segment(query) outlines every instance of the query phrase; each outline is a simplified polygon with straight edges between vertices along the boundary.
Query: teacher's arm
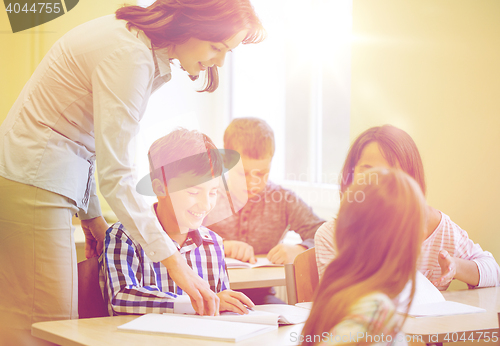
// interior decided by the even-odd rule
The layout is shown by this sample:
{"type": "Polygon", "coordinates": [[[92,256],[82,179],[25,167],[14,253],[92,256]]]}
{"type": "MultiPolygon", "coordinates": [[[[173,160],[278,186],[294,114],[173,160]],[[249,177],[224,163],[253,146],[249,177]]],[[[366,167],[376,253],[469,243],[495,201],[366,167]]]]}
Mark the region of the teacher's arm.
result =
{"type": "Polygon", "coordinates": [[[147,47],[140,43],[136,46],[119,48],[100,62],[92,74],[91,82],[92,84],[97,168],[100,190],[119,219],[136,241],[140,243],[148,257],[155,262],[162,262],[168,269],[173,279],[192,299],[194,308],[201,314],[218,314],[218,298],[200,277],[196,275],[179,254],[172,241],[163,230],[152,210],[141,195],[137,193],[135,186],[138,179],[134,166],[136,139],[139,129],[139,123],[145,110],[151,91],[154,69],[151,53],[147,47]]]}

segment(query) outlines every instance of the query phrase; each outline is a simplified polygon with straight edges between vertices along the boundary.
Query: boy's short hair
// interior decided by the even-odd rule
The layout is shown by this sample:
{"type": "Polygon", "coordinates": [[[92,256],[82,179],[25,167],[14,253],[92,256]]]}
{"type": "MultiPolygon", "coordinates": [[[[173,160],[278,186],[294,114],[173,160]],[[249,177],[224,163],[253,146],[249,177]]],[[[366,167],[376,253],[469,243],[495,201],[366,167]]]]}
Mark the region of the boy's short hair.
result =
{"type": "Polygon", "coordinates": [[[246,156],[252,159],[263,159],[269,157],[273,157],[275,150],[275,143],[273,130],[264,120],[254,117],[234,118],[226,129],[224,135],[224,148],[237,151],[242,155],[246,156]]]}
{"type": "Polygon", "coordinates": [[[166,182],[184,173],[192,172],[197,176],[205,176],[209,174],[213,177],[217,177],[221,175],[222,171],[222,158],[218,150],[210,138],[204,134],[194,130],[190,131],[183,128],[178,128],[165,136],[155,141],[151,146],[148,153],[150,166],[150,173],[151,181],[158,179],[163,182],[164,177],[166,182]],[[165,166],[165,169],[160,169],[165,166]]]}

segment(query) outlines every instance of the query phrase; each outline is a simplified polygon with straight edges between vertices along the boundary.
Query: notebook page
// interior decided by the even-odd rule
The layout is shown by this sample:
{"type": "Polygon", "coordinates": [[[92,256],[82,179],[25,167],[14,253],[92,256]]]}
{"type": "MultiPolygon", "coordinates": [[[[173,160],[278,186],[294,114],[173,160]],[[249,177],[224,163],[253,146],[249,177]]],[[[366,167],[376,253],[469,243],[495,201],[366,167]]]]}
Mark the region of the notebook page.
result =
{"type": "Polygon", "coordinates": [[[278,314],[264,311],[252,311],[250,309],[248,314],[243,314],[243,315],[233,312],[221,312],[219,316],[205,316],[195,315],[190,317],[205,319],[211,319],[216,320],[237,322],[244,323],[254,323],[261,324],[278,325],[278,321],[280,317],[278,314]]]}
{"type": "Polygon", "coordinates": [[[265,304],[263,305],[257,305],[252,308],[256,311],[265,311],[270,313],[279,314],[279,324],[296,324],[305,322],[309,316],[311,310],[291,305],[279,304],[265,304]]]}
{"type": "Polygon", "coordinates": [[[416,317],[441,316],[461,314],[465,314],[478,313],[484,312],[487,310],[480,308],[460,303],[451,301],[446,301],[442,302],[428,304],[424,304],[412,306],[408,315],[416,317]]]}
{"type": "MultiPolygon", "coordinates": [[[[413,299],[412,306],[427,304],[437,303],[446,301],[445,299],[439,290],[421,273],[417,270],[416,277],[416,288],[415,293],[413,299]]],[[[399,303],[398,306],[398,311],[402,312],[406,312],[409,301],[409,297],[411,292],[411,280],[406,285],[401,293],[399,294],[397,299],[399,303]]]]}
{"type": "Polygon", "coordinates": [[[189,317],[185,315],[165,314],[146,314],[117,328],[122,331],[128,331],[144,333],[158,333],[184,337],[198,338],[210,340],[221,340],[238,342],[238,341],[277,329],[278,325],[271,325],[222,321],[189,317]]]}

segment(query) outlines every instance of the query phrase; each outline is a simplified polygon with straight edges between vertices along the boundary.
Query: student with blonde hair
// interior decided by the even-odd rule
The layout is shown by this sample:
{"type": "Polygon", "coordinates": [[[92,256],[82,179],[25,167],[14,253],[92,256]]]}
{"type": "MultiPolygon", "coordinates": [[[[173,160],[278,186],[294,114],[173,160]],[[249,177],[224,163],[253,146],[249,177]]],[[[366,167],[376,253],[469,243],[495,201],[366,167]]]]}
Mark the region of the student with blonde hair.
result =
{"type": "MultiPolygon", "coordinates": [[[[427,218],[421,252],[417,268],[423,274],[440,290],[446,290],[454,278],[466,283],[471,287],[481,287],[496,286],[500,284],[500,268],[490,252],[484,251],[468,237],[467,233],[451,220],[449,216],[427,204],[427,218]]],[[[419,185],[424,195],[426,190],[423,165],[417,146],[413,140],[405,131],[390,125],[385,125],[378,127],[373,127],[360,134],[350,148],[341,173],[340,182],[340,188],[341,194],[345,193],[350,185],[354,182],[358,174],[373,167],[398,167],[415,179],[419,185]]],[[[319,272],[321,277],[326,267],[336,256],[334,239],[335,227],[335,220],[322,224],[315,236],[316,255],[319,272]]]]}
{"type": "Polygon", "coordinates": [[[425,224],[426,212],[426,203],[419,185],[409,176],[401,170],[389,168],[390,169],[373,169],[357,178],[362,177],[349,187],[343,197],[336,223],[335,241],[338,251],[336,258],[328,265],[315,295],[312,309],[301,336],[304,345],[331,344],[390,344],[404,339],[403,334],[398,334],[403,322],[402,316],[396,314],[396,308],[392,300],[400,293],[411,278],[413,283],[410,297],[413,297],[417,260],[425,224]]]}
{"type": "MultiPolygon", "coordinates": [[[[243,208],[232,216],[212,225],[211,229],[223,237],[226,256],[255,264],[255,255],[266,254],[271,262],[280,264],[291,263],[298,254],[314,246],[314,234],[324,220],[318,217],[306,203],[292,191],[287,189],[268,180],[275,149],[274,133],[271,127],[264,120],[253,117],[233,119],[226,129],[224,135],[224,148],[240,152],[245,176],[240,178],[243,182],[244,189],[238,189],[233,191],[235,198],[242,201],[248,199],[243,208]],[[280,243],[281,237],[288,226],[302,237],[302,243],[294,245],[280,243]]],[[[284,303],[274,297],[272,288],[263,288],[243,291],[257,304],[278,303],[284,303]]]]}

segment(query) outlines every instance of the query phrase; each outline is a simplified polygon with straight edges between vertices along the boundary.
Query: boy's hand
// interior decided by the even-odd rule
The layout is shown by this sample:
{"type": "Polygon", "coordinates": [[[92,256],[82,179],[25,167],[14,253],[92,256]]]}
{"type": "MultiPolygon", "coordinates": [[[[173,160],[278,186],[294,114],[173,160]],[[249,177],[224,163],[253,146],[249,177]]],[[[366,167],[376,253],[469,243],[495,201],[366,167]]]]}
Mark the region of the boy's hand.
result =
{"type": "Polygon", "coordinates": [[[455,258],[449,255],[449,253],[445,250],[441,250],[438,255],[438,261],[441,268],[441,272],[442,276],[432,283],[437,287],[445,285],[451,282],[454,278],[456,274],[457,268],[455,258]]]}
{"type": "Polygon", "coordinates": [[[305,246],[299,245],[278,244],[269,251],[267,257],[272,263],[277,264],[284,264],[293,263],[296,256],[306,250],[305,246]]]}
{"type": "Polygon", "coordinates": [[[227,240],[223,242],[225,252],[225,256],[231,258],[239,260],[244,262],[248,262],[254,265],[257,261],[255,257],[253,247],[250,245],[241,241],[227,240]]]}
{"type": "Polygon", "coordinates": [[[81,220],[81,226],[83,231],[85,235],[85,252],[86,258],[98,257],[103,250],[103,244],[106,231],[109,227],[105,220],[102,216],[100,216],[95,218],[86,220],[81,220]]]}
{"type": "Polygon", "coordinates": [[[220,311],[228,311],[235,312],[239,314],[248,314],[248,310],[245,305],[251,308],[256,305],[244,294],[240,292],[236,292],[228,289],[218,293],[217,295],[220,300],[220,311]]]}

